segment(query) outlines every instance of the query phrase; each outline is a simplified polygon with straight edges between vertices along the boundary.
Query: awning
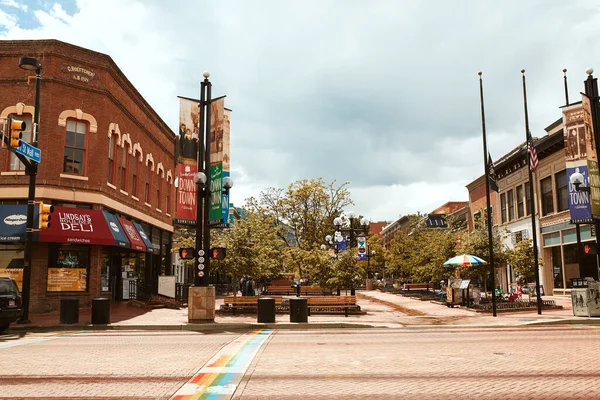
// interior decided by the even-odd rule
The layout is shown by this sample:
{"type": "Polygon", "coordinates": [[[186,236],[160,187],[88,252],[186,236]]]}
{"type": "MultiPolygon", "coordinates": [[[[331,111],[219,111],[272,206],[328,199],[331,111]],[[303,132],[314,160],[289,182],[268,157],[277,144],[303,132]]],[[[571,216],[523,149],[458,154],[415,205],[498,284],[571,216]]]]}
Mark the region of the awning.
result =
{"type": "Polygon", "coordinates": [[[130,248],[130,243],[128,237],[125,233],[123,227],[119,223],[115,215],[105,210],[102,211],[102,212],[106,221],[108,225],[111,229],[111,233],[114,239],[114,245],[120,247],[130,248]]]}
{"type": "Polygon", "coordinates": [[[28,205],[0,205],[0,243],[24,242],[26,238],[27,206],[28,205]]]}
{"type": "Polygon", "coordinates": [[[129,240],[131,249],[146,252],[146,246],[143,241],[140,234],[132,222],[118,216],[117,218],[129,240]]]}
{"type": "Polygon", "coordinates": [[[153,250],[152,242],[150,240],[148,236],[142,227],[139,223],[133,222],[133,224],[139,233],[141,238],[144,243],[146,247],[146,251],[148,252],[152,252],[153,250]]]}
{"type": "MultiPolygon", "coordinates": [[[[114,229],[109,228],[109,222],[105,218],[102,211],[86,209],[55,206],[51,221],[51,227],[40,232],[40,242],[47,242],[99,245],[120,246],[121,240],[116,240],[114,234],[114,229]]],[[[128,240],[126,246],[129,247],[128,240]]]]}

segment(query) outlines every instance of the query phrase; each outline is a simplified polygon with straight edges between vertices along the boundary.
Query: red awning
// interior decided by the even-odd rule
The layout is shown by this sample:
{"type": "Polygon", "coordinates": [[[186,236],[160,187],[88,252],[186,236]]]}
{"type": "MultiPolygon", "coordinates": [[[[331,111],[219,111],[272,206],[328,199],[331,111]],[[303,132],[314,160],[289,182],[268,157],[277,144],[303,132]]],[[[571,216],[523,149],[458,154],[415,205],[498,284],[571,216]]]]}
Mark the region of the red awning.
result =
{"type": "Polygon", "coordinates": [[[131,249],[146,252],[146,247],[136,228],[134,226],[132,222],[120,217],[116,217],[123,228],[127,237],[130,241],[131,249]]]}
{"type": "Polygon", "coordinates": [[[102,211],[77,208],[72,208],[56,206],[51,216],[51,227],[40,232],[40,242],[52,242],[78,244],[104,245],[115,246],[115,239],[106,221],[102,211]]]}

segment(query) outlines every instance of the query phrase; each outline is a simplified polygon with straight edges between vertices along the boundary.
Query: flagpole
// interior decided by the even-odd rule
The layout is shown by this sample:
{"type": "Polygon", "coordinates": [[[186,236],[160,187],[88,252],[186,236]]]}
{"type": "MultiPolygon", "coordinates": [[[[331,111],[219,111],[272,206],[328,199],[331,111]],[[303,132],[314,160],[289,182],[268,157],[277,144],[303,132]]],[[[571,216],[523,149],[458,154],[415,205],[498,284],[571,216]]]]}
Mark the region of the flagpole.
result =
{"type": "MultiPolygon", "coordinates": [[[[535,203],[534,199],[535,189],[534,191],[535,182],[533,179],[533,175],[531,163],[531,158],[529,152],[530,135],[529,126],[526,90],[525,69],[520,70],[522,74],[525,124],[525,129],[527,148],[526,156],[528,163],[530,190],[530,204],[532,223],[532,231],[533,247],[535,272],[538,316],[542,314],[542,302],[540,288],[540,279],[538,259],[537,231],[535,217],[535,203]]],[[[533,146],[533,140],[531,137],[531,146],[533,146]]]]}
{"type": "Polygon", "coordinates": [[[495,291],[496,287],[495,278],[494,259],[493,246],[492,225],[491,212],[490,189],[489,167],[486,134],[485,119],[483,93],[482,76],[482,72],[478,72],[479,77],[480,95],[483,142],[483,153],[485,177],[486,197],[486,223],[488,231],[488,239],[490,259],[489,258],[490,271],[492,286],[492,306],[493,316],[496,317],[496,295],[495,291]]]}

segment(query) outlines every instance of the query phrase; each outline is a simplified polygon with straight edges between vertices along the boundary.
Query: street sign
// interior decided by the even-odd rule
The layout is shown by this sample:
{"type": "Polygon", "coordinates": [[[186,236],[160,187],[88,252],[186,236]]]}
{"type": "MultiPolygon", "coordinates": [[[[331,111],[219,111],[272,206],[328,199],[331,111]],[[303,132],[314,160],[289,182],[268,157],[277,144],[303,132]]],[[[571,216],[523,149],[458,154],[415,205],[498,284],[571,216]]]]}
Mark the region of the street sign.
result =
{"type": "Polygon", "coordinates": [[[199,263],[203,263],[205,261],[204,257],[199,257],[198,260],[199,263]]]}
{"type": "Polygon", "coordinates": [[[198,250],[198,255],[200,256],[204,256],[205,254],[204,250],[203,249],[199,249],[201,250],[198,250]]]}
{"type": "Polygon", "coordinates": [[[15,147],[15,152],[20,154],[30,159],[35,162],[40,163],[41,159],[41,153],[40,149],[29,144],[22,140],[21,139],[19,147],[15,147]]]}
{"type": "Polygon", "coordinates": [[[204,276],[204,272],[203,271],[199,271],[198,274],[199,277],[203,277],[204,276]]]}
{"type": "Polygon", "coordinates": [[[199,264],[198,267],[198,269],[202,271],[203,269],[204,271],[204,267],[205,268],[203,264],[199,264]]]}

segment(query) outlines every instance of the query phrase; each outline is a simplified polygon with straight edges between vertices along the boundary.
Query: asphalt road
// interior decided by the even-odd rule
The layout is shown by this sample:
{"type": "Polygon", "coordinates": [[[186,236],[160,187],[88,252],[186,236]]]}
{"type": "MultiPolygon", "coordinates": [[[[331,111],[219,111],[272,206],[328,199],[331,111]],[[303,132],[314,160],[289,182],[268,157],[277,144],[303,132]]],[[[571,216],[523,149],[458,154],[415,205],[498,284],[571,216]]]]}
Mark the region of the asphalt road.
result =
{"type": "Polygon", "coordinates": [[[116,331],[9,334],[0,335],[0,399],[31,398],[98,399],[279,399],[385,399],[600,399],[600,327],[589,326],[520,328],[452,328],[444,326],[425,328],[341,330],[301,330],[205,333],[178,331],[116,331]]]}

